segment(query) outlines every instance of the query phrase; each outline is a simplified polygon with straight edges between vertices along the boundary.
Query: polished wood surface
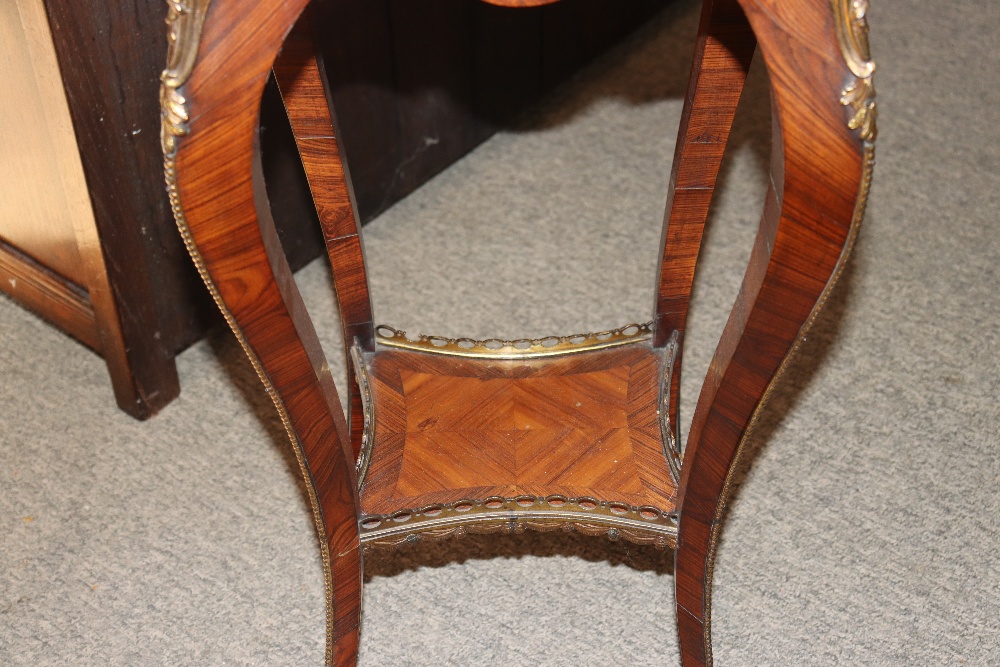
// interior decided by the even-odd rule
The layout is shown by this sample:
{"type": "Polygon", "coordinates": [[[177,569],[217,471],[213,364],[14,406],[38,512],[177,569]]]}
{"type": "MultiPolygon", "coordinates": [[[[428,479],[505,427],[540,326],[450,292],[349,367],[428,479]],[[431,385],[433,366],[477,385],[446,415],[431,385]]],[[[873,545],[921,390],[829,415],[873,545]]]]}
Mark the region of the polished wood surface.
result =
{"type": "Polygon", "coordinates": [[[496,496],[511,498],[557,494],[570,498],[588,497],[635,506],[652,506],[667,514],[674,510],[675,486],[664,459],[657,413],[661,355],[645,342],[623,347],[537,359],[495,360],[386,349],[366,355],[375,414],[375,447],[361,495],[362,514],[390,514],[398,510],[496,496]]]}
{"type": "MultiPolygon", "coordinates": [[[[840,273],[863,209],[871,166],[874,108],[864,96],[871,70],[847,61],[867,58],[867,45],[853,55],[846,50],[861,39],[861,16],[843,0],[832,3],[716,0],[705,4],[668,200],[653,342],[528,362],[386,349],[354,335],[371,399],[368,412],[352,408],[350,433],[314,332],[278,243],[260,176],[257,110],[271,64],[307,3],[303,0],[273,0],[249,5],[232,0],[213,0],[190,77],[181,82],[182,113],[169,109],[166,164],[179,223],[197,265],[271,395],[302,464],[321,538],[328,589],[328,663],[352,666],[356,661],[364,524],[406,524],[422,515],[490,511],[491,505],[468,497],[493,494],[497,510],[509,509],[514,528],[519,498],[534,509],[538,497],[587,493],[615,500],[626,513],[644,502],[678,517],[675,559],[677,619],[683,665],[711,665],[711,585],[714,556],[732,474],[762,404],[840,273]],[[755,40],[770,74],[774,128],[770,189],[744,281],[698,400],[675,493],[660,440],[657,381],[670,340],[682,340],[694,267],[720,160],[755,40]],[[354,458],[369,434],[373,437],[368,473],[354,458]],[[358,424],[363,419],[374,426],[373,434],[358,424]],[[365,482],[358,496],[359,469],[365,482]]],[[[335,115],[326,110],[322,67],[301,25],[276,67],[328,242],[338,290],[363,284],[364,261],[347,172],[339,165],[335,115]]],[[[342,301],[347,327],[371,322],[368,311],[358,320],[350,310],[369,301],[353,288],[342,301]]]]}
{"type": "MultiPolygon", "coordinates": [[[[855,214],[860,197],[863,208],[866,149],[862,137],[848,126],[849,114],[842,101],[846,83],[852,77],[838,39],[832,3],[741,1],[770,75],[774,124],[770,187],[761,223],[741,289],[703,385],[687,441],[679,492],[680,522],[675,564],[676,605],[684,665],[711,665],[711,581],[716,546],[732,474],[750,430],[773,382],[797,345],[837,275],[859,218],[855,214]]],[[[729,21],[724,4],[718,9],[727,20],[717,22],[711,13],[699,32],[727,36],[746,32],[729,21]]],[[[702,68],[719,66],[716,61],[704,59],[702,68]]],[[[732,104],[722,104],[722,113],[729,113],[732,104]]]]}
{"type": "Polygon", "coordinates": [[[660,252],[659,281],[655,305],[654,338],[657,345],[664,345],[676,331],[679,347],[672,375],[670,414],[671,424],[679,424],[680,388],[686,321],[698,257],[719,171],[729,134],[756,45],[756,39],[737,0],[704,0],[688,87],[687,102],[684,106],[672,166],[660,252]]]}
{"type": "Polygon", "coordinates": [[[181,206],[195,260],[270,391],[302,465],[320,538],[327,586],[328,624],[328,663],[348,666],[356,661],[360,607],[361,566],[354,457],[339,399],[317,338],[280,247],[266,202],[256,144],[258,106],[273,60],[305,1],[272,3],[215,2],[204,25],[198,61],[185,85],[191,133],[180,141],[175,157],[168,157],[168,174],[176,164],[176,198],[181,206]]]}
{"type": "MultiPolygon", "coordinates": [[[[314,47],[313,27],[308,16],[302,16],[289,36],[273,68],[303,166],[333,272],[343,331],[343,340],[371,350],[374,333],[374,319],[368,285],[363,246],[354,194],[346,161],[342,157],[338,139],[341,133],[330,102],[330,91],[324,68],[322,51],[314,47]]],[[[362,419],[360,418],[361,400],[358,383],[352,374],[350,379],[348,419],[355,458],[360,452],[362,419]]]]}

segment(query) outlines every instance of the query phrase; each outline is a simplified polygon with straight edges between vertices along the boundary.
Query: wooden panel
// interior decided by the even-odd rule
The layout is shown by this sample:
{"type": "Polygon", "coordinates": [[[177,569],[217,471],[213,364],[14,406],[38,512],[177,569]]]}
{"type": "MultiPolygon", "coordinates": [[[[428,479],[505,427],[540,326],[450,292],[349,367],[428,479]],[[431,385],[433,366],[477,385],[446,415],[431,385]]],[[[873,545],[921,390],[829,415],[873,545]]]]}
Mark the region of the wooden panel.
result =
{"type": "Polygon", "coordinates": [[[0,287],[21,304],[66,332],[94,350],[100,350],[100,340],[93,310],[89,297],[84,291],[0,240],[0,287]]]}
{"type": "MultiPolygon", "coordinates": [[[[23,285],[16,291],[8,282],[6,290],[49,321],[59,324],[102,354],[107,362],[119,407],[139,417],[148,416],[175,396],[178,389],[175,368],[163,355],[149,354],[151,348],[159,351],[158,344],[127,343],[120,314],[132,315],[132,309],[119,310],[106,265],[88,186],[113,180],[116,175],[104,165],[88,183],[77,147],[75,129],[54,42],[60,31],[52,32],[41,0],[21,0],[3,5],[1,41],[12,66],[3,70],[10,86],[2,102],[6,128],[0,150],[0,176],[4,189],[0,235],[32,261],[16,262],[17,253],[8,253],[8,269],[17,271],[23,285]]],[[[141,284],[146,279],[131,266],[117,270],[130,272],[129,281],[141,284]]],[[[128,186],[139,175],[134,169],[128,172],[128,186]]],[[[104,113],[103,106],[94,112],[104,113]]]]}
{"type": "Polygon", "coordinates": [[[0,144],[0,237],[51,270],[80,286],[87,283],[77,245],[74,218],[80,218],[93,224],[86,188],[55,56],[49,39],[45,16],[37,0],[20,0],[0,4],[0,52],[4,65],[0,70],[0,114],[5,126],[0,144]]]}
{"type": "Polygon", "coordinates": [[[570,498],[589,497],[672,512],[675,489],[663,453],[657,413],[660,356],[650,345],[639,343],[619,348],[529,360],[503,361],[401,351],[381,351],[367,355],[375,418],[375,443],[361,501],[364,514],[390,514],[397,510],[496,496],[508,498],[557,494],[570,498]]]}

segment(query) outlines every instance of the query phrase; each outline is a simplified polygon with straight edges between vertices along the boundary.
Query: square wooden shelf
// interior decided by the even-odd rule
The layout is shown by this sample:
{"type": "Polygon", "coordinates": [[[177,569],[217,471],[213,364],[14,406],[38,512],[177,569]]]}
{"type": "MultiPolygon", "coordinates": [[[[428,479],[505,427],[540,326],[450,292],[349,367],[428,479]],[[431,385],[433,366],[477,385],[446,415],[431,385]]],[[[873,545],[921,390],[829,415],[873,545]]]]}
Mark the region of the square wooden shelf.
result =
{"type": "Polygon", "coordinates": [[[388,530],[397,540],[431,530],[480,528],[518,530],[524,527],[561,527],[606,532],[613,538],[646,536],[639,541],[667,542],[674,524],[676,485],[666,461],[657,406],[666,356],[645,338],[620,345],[512,357],[401,349],[378,343],[374,352],[360,353],[369,413],[370,458],[361,485],[363,540],[370,534],[373,541],[388,530]]]}

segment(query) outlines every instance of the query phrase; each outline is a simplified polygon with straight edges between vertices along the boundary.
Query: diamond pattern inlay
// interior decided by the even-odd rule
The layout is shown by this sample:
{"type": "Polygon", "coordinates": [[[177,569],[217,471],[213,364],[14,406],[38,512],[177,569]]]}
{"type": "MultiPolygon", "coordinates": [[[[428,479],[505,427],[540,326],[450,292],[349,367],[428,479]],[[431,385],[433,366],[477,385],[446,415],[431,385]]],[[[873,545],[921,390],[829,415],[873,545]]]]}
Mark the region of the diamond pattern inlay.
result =
{"type": "Polygon", "coordinates": [[[362,494],[362,509],[367,513],[385,514],[399,509],[494,496],[515,497],[520,495],[586,497],[672,509],[674,489],[660,446],[656,407],[659,356],[648,346],[633,345],[626,348],[589,352],[548,359],[504,361],[459,358],[408,351],[382,351],[370,356],[376,423],[372,462],[362,494]]]}

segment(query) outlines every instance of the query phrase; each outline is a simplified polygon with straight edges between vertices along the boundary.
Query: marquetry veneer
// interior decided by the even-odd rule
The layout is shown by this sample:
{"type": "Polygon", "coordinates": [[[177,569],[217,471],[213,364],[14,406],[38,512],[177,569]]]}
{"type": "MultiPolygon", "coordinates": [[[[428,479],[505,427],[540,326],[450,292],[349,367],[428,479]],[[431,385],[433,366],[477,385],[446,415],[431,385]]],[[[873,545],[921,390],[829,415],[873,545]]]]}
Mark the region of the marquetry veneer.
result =
{"type": "Polygon", "coordinates": [[[356,351],[370,425],[361,468],[361,542],[366,545],[391,545],[425,536],[442,537],[466,531],[488,532],[559,528],[672,547],[676,536],[675,487],[660,431],[669,427],[657,410],[672,356],[652,346],[647,335],[636,334],[612,346],[584,345],[550,354],[542,345],[534,352],[503,355],[484,347],[477,357],[467,351],[445,352],[395,347],[403,335],[377,339],[374,352],[356,351]]]}
{"type": "MultiPolygon", "coordinates": [[[[195,264],[275,403],[302,469],[320,541],[327,591],[327,663],[351,667],[358,656],[363,549],[477,530],[495,532],[559,528],[674,547],[677,627],[684,666],[711,665],[711,586],[716,546],[734,471],[762,406],[841,272],[862,218],[873,166],[876,113],[867,41],[866,0],[705,0],[670,179],[652,323],[598,334],[518,341],[416,338],[374,324],[362,239],[349,174],[342,160],[322,57],[313,44],[305,0],[170,0],[170,50],[161,93],[165,168],[174,214],[195,264]],[[722,157],[752,56],[758,48],[765,59],[772,91],[773,139],[769,191],[743,283],[702,388],[683,449],[676,434],[679,380],[692,282],[722,157]],[[277,239],[261,177],[258,110],[265,83],[272,70],[285,106],[324,234],[353,371],[345,417],[326,361],[277,239]]],[[[537,6],[552,0],[489,0],[507,6],[537,6]]]]}

